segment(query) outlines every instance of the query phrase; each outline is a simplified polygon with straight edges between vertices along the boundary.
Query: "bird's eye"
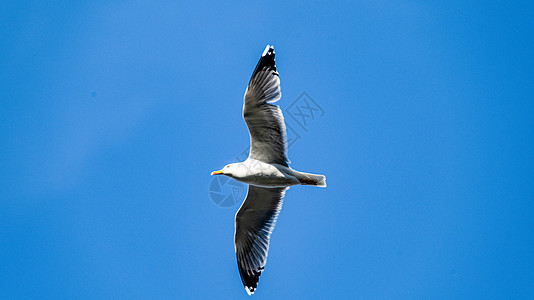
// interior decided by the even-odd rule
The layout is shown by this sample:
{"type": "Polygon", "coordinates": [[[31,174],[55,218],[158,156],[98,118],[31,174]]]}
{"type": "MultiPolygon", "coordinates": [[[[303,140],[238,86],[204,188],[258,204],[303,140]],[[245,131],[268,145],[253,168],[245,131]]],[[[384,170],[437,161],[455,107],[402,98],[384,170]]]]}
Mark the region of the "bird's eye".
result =
{"type": "Polygon", "coordinates": [[[229,168],[229,165],[227,165],[226,168],[229,168]]]}

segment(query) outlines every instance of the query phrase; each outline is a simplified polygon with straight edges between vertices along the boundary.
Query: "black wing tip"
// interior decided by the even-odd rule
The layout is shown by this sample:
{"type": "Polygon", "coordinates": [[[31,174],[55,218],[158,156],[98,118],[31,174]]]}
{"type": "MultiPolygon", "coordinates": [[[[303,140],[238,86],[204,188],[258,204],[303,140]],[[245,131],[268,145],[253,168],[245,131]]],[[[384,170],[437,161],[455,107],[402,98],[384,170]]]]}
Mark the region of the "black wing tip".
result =
{"type": "Polygon", "coordinates": [[[267,45],[261,57],[258,62],[249,82],[249,85],[260,71],[267,70],[272,70],[274,75],[278,76],[278,74],[276,70],[275,59],[275,55],[274,46],[270,45],[267,45]]]}
{"type": "Polygon", "coordinates": [[[263,270],[263,268],[261,268],[257,271],[251,271],[250,275],[246,270],[239,268],[239,270],[243,284],[248,295],[253,295],[257,287],[259,280],[259,278],[263,270]]]}
{"type": "Polygon", "coordinates": [[[252,287],[245,286],[245,289],[247,293],[249,296],[254,294],[255,290],[255,289],[256,288],[252,287]]]}
{"type": "MultiPolygon", "coordinates": [[[[267,45],[257,65],[254,74],[258,71],[265,69],[263,68],[271,69],[276,72],[275,58],[275,54],[274,47],[275,46],[267,45]]],[[[278,75],[277,72],[276,75],[278,75]]]]}
{"type": "Polygon", "coordinates": [[[263,53],[262,52],[262,57],[269,56],[273,56],[273,58],[275,54],[274,47],[275,46],[271,45],[268,44],[265,49],[263,53]]]}

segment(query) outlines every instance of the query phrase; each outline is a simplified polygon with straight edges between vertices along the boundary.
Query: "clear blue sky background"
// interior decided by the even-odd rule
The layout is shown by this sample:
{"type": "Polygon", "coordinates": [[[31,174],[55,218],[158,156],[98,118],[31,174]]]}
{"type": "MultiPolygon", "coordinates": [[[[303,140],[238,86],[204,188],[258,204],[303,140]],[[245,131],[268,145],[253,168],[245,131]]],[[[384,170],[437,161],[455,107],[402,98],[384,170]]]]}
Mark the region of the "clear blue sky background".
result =
{"type": "Polygon", "coordinates": [[[356,1],[320,4],[286,1],[239,2],[111,1],[72,2],[60,1],[3,1],[0,5],[0,97],[2,101],[0,139],[0,298],[146,298],[208,297],[224,299],[247,298],[237,270],[233,242],[235,206],[221,209],[209,199],[210,172],[232,162],[248,144],[248,132],[241,116],[242,96],[257,61],[267,43],[275,45],[283,95],[279,104],[285,109],[305,91],[324,109],[324,115],[313,120],[288,152],[294,169],[327,174],[328,188],[291,187],[272,237],[268,263],[254,298],[452,299],[534,298],[534,8],[530,1],[356,1]]]}

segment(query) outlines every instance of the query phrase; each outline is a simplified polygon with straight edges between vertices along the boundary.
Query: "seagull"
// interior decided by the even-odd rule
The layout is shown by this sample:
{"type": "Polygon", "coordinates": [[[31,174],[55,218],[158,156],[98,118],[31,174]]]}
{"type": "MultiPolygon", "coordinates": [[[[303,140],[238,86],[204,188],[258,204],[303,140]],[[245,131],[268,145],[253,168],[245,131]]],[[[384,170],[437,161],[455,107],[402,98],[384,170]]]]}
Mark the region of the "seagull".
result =
{"type": "Polygon", "coordinates": [[[235,215],[235,225],[234,242],[238,268],[243,284],[248,295],[252,295],[256,290],[260,276],[266,264],[271,233],[281,210],[285,192],[292,185],[308,185],[322,187],[326,187],[326,177],[322,175],[299,172],[289,167],[289,161],[287,157],[287,143],[286,128],[283,115],[279,106],[272,104],[281,98],[280,80],[275,64],[275,52],[273,46],[267,45],[252,75],[244,96],[243,116],[248,127],[250,138],[250,150],[248,158],[243,162],[227,164],[222,170],[212,172],[211,175],[225,175],[241,182],[248,184],[248,192],[245,200],[235,215]]]}

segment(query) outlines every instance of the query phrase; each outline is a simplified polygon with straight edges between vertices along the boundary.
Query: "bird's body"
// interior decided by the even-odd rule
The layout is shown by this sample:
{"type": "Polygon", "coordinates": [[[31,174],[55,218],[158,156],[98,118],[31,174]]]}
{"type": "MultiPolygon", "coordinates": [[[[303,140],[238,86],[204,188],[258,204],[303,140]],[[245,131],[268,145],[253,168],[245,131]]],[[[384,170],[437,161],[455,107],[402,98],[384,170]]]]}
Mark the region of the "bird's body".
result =
{"type": "Polygon", "coordinates": [[[269,188],[276,188],[287,187],[295,185],[308,185],[325,186],[324,177],[325,176],[305,173],[294,170],[290,167],[278,164],[270,164],[251,158],[249,158],[241,163],[229,164],[230,168],[235,169],[229,176],[239,181],[255,186],[269,188]]]}
{"type": "Polygon", "coordinates": [[[295,171],[288,167],[278,164],[269,164],[255,159],[249,158],[236,166],[239,170],[239,171],[229,176],[237,180],[251,185],[268,188],[281,187],[287,187],[298,184],[300,183],[296,176],[295,171]]]}
{"type": "Polygon", "coordinates": [[[300,185],[310,185],[322,187],[326,187],[326,176],[296,171],[289,167],[289,161],[287,157],[287,143],[286,130],[283,115],[279,107],[273,104],[280,99],[281,95],[279,76],[276,71],[274,47],[267,45],[252,75],[244,97],[243,116],[248,126],[251,142],[249,157],[243,162],[226,165],[222,170],[212,172],[212,175],[225,175],[245,183],[249,184],[247,197],[236,214],[235,219],[235,233],[234,240],[239,272],[246,291],[250,295],[254,293],[266,262],[271,234],[282,206],[284,195],[289,186],[300,185]]]}

